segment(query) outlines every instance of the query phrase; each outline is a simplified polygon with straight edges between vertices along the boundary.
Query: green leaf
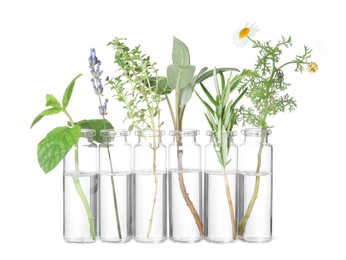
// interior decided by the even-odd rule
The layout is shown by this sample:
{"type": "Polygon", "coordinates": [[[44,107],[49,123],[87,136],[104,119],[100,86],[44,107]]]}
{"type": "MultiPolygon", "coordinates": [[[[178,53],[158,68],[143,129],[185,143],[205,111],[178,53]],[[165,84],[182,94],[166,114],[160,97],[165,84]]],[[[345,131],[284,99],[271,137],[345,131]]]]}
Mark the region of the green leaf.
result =
{"type": "Polygon", "coordinates": [[[211,108],[209,104],[202,99],[197,92],[195,92],[198,97],[207,109],[207,111],[208,111],[213,115],[215,113],[213,109],[211,108]]]}
{"type": "Polygon", "coordinates": [[[180,103],[181,106],[185,106],[190,99],[191,99],[194,89],[194,88],[191,84],[187,84],[189,85],[181,90],[180,103]]]}
{"type": "Polygon", "coordinates": [[[208,70],[208,69],[207,67],[203,67],[198,74],[193,77],[192,85],[196,85],[197,84],[197,80],[202,74],[208,70]]]}
{"type": "Polygon", "coordinates": [[[46,97],[46,106],[50,106],[54,108],[57,108],[62,109],[62,107],[60,103],[53,95],[49,94],[47,94],[46,97]]]}
{"type": "Polygon", "coordinates": [[[182,41],[175,37],[173,37],[173,49],[172,56],[173,64],[176,65],[190,65],[190,57],[188,48],[182,41]]]}
{"type": "Polygon", "coordinates": [[[215,100],[207,89],[202,82],[200,84],[203,91],[211,102],[212,102],[212,103],[215,107],[217,104],[215,100]]]}
{"type": "Polygon", "coordinates": [[[191,66],[189,65],[187,66],[169,65],[167,69],[167,76],[168,84],[171,89],[179,90],[185,87],[190,83],[192,82],[192,80],[195,70],[195,66],[191,66]]]}
{"type": "Polygon", "coordinates": [[[59,108],[53,108],[55,107],[45,110],[38,115],[33,121],[30,127],[31,128],[39,121],[44,117],[44,116],[57,114],[61,112],[62,110],[59,108]]]}
{"type": "Polygon", "coordinates": [[[217,75],[216,68],[214,68],[213,73],[213,75],[214,85],[218,96],[221,96],[220,88],[219,87],[217,75]]]}
{"type": "MultiPolygon", "coordinates": [[[[213,76],[213,73],[214,69],[212,69],[207,71],[202,74],[197,78],[196,83],[197,84],[204,81],[205,80],[213,76]]],[[[239,72],[239,70],[235,68],[216,68],[216,72],[219,73],[221,70],[221,72],[230,71],[235,71],[239,72]]]]}
{"type": "Polygon", "coordinates": [[[242,97],[246,94],[247,88],[238,96],[238,97],[233,103],[230,109],[232,111],[233,111],[238,102],[242,99],[242,97]]]}
{"type": "Polygon", "coordinates": [[[76,76],[70,83],[66,89],[63,97],[62,104],[64,109],[68,106],[73,90],[75,83],[76,80],[81,76],[83,75],[81,74],[80,74],[76,76]]]}
{"type": "Polygon", "coordinates": [[[39,163],[44,172],[47,173],[54,169],[64,157],[67,153],[72,147],[74,145],[78,142],[81,132],[81,127],[77,125],[72,128],[68,127],[69,126],[58,127],[49,132],[45,138],[38,144],[37,154],[39,163]]]}
{"type": "Polygon", "coordinates": [[[103,139],[101,135],[100,136],[100,131],[104,129],[113,129],[113,127],[111,123],[107,120],[99,119],[94,119],[90,120],[83,120],[76,123],[75,124],[80,126],[83,129],[92,129],[96,131],[96,135],[94,136],[93,140],[98,143],[102,143],[103,141],[103,139]]]}

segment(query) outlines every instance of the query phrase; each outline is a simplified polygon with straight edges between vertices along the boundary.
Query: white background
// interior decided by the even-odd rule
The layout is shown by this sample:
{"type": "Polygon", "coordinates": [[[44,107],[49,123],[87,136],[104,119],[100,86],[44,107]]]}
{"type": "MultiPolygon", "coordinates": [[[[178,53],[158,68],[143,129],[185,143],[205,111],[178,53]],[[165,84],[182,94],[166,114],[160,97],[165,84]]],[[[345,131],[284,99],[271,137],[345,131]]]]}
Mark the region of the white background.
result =
{"type": "MultiPolygon", "coordinates": [[[[346,197],[345,146],[345,47],[344,35],[345,15],[339,1],[277,1],[223,1],[219,0],[201,1],[130,1],[20,1],[0,2],[0,82],[1,130],[0,235],[0,259],[32,258],[37,259],[179,259],[289,259],[316,258],[345,259],[345,201],[346,197]],[[145,245],[132,242],[125,244],[106,244],[99,242],[89,245],[77,245],[64,243],[62,236],[62,164],[45,176],[36,160],[36,145],[53,127],[65,124],[67,120],[61,116],[45,118],[34,129],[28,130],[33,118],[44,109],[45,93],[51,93],[61,99],[64,89],[73,77],[80,73],[85,74],[77,83],[69,108],[75,120],[86,118],[98,118],[97,99],[91,87],[87,60],[90,47],[95,47],[101,60],[105,76],[113,73],[113,50],[105,45],[114,37],[126,37],[131,46],[141,44],[144,51],[157,61],[162,74],[171,61],[172,35],[182,39],[190,48],[192,64],[198,67],[231,66],[240,68],[251,67],[255,60],[255,53],[249,44],[239,50],[231,43],[234,31],[247,22],[255,22],[262,29],[255,37],[261,40],[276,40],[282,35],[293,37],[293,49],[287,53],[286,59],[290,59],[293,54],[300,53],[304,43],[313,49],[313,60],[319,63],[320,69],[317,74],[285,72],[286,80],[292,84],[291,92],[298,100],[298,109],[295,113],[281,115],[269,122],[275,126],[270,141],[274,146],[274,212],[273,241],[266,244],[248,244],[240,242],[223,245],[216,245],[203,242],[196,244],[176,244],[169,241],[159,245],[145,245]]],[[[205,131],[207,127],[202,113],[204,109],[195,96],[188,106],[184,123],[186,128],[197,128],[201,130],[199,141],[202,145],[206,145],[205,131]]],[[[124,112],[112,99],[108,117],[116,127],[127,127],[122,122],[124,112]]],[[[165,113],[165,130],[172,129],[170,118],[165,113]]],[[[243,139],[239,135],[235,141],[239,144],[243,139]]],[[[164,141],[167,145],[171,140],[166,136],[164,141]]],[[[111,97],[112,93],[106,89],[105,94],[111,97]]]]}

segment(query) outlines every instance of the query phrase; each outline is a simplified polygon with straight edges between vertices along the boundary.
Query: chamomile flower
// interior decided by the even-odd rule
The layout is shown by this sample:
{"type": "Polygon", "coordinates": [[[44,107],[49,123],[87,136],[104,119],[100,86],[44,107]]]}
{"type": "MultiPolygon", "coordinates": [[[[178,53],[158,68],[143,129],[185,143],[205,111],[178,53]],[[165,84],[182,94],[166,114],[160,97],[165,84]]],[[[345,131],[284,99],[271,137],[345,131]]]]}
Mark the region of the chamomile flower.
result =
{"type": "Polygon", "coordinates": [[[248,37],[251,37],[255,35],[259,30],[259,28],[255,25],[257,24],[253,24],[249,26],[249,23],[247,23],[244,27],[240,27],[235,33],[233,39],[233,43],[238,47],[243,47],[248,41],[248,37]]]}
{"type": "Polygon", "coordinates": [[[310,62],[309,64],[308,62],[308,68],[307,68],[309,72],[314,73],[316,73],[318,70],[318,64],[314,62],[310,62]]]}

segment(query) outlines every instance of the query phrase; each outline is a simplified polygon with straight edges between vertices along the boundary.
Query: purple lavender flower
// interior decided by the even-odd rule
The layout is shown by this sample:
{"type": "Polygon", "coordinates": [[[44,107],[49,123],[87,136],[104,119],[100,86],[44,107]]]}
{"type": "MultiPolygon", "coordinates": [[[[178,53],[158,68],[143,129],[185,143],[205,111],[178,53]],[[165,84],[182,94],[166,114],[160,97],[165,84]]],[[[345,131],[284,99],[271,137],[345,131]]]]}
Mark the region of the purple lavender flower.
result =
{"type": "Polygon", "coordinates": [[[91,81],[93,85],[94,90],[96,95],[102,95],[103,91],[103,87],[102,84],[101,79],[99,79],[97,80],[98,84],[96,87],[95,80],[96,79],[92,78],[91,81]]]}
{"type": "Polygon", "coordinates": [[[91,67],[91,75],[96,79],[100,79],[98,78],[102,75],[103,71],[100,69],[101,63],[102,62],[98,60],[97,63],[97,67],[95,71],[95,67],[93,67],[95,66],[91,67]]]}
{"type": "Polygon", "coordinates": [[[99,111],[102,116],[105,116],[107,113],[107,107],[108,99],[105,99],[104,105],[100,105],[99,107],[99,111]]]}
{"type": "Polygon", "coordinates": [[[96,53],[95,48],[91,48],[90,51],[90,55],[88,61],[89,59],[89,67],[91,68],[95,66],[97,64],[98,60],[96,56],[96,53]]]}

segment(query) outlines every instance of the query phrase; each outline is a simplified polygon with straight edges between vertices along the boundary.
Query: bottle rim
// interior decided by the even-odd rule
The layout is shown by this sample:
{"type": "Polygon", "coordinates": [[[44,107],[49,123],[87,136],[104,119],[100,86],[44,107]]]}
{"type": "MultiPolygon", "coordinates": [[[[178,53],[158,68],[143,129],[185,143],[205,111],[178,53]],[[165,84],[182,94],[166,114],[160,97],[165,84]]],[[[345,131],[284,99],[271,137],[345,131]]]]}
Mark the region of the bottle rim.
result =
{"type": "Polygon", "coordinates": [[[181,131],[175,131],[173,130],[169,131],[169,135],[172,136],[185,137],[196,136],[200,134],[200,131],[199,130],[191,129],[184,129],[181,131]]]}
{"type": "Polygon", "coordinates": [[[208,130],[206,133],[207,136],[212,136],[213,134],[222,135],[226,135],[232,137],[237,136],[237,131],[214,131],[208,130]]]}
{"type": "Polygon", "coordinates": [[[163,130],[137,130],[136,132],[135,130],[135,135],[141,137],[160,137],[165,135],[165,131],[163,130]]]}
{"type": "Polygon", "coordinates": [[[96,135],[96,131],[92,129],[81,129],[81,133],[80,136],[83,137],[92,137],[96,135]]]}
{"type": "Polygon", "coordinates": [[[106,130],[101,130],[100,133],[102,137],[119,137],[128,136],[132,133],[131,132],[125,129],[104,129],[106,130]]]}
{"type": "Polygon", "coordinates": [[[241,130],[241,134],[245,136],[259,137],[264,136],[268,136],[272,134],[272,131],[269,129],[263,130],[265,129],[255,128],[246,128],[241,130]]]}

